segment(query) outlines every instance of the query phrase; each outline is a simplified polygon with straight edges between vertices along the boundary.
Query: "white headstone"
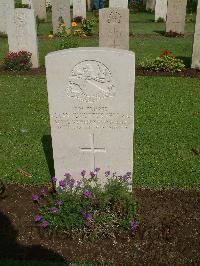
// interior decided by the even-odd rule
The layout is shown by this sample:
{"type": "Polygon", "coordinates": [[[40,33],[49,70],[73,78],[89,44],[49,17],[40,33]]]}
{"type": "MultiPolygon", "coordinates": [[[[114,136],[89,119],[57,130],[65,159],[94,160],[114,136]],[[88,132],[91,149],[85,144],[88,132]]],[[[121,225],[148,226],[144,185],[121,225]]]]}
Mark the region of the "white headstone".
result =
{"type": "Polygon", "coordinates": [[[13,20],[12,21],[9,25],[8,41],[9,45],[9,51],[20,51],[22,50],[27,51],[32,53],[32,57],[31,59],[33,66],[31,67],[36,68],[39,66],[38,59],[38,51],[37,36],[35,19],[34,12],[32,9],[21,8],[17,8],[14,12],[13,20]]]}
{"type": "Polygon", "coordinates": [[[160,18],[164,20],[165,21],[166,21],[167,11],[167,0],[156,0],[155,11],[155,21],[156,21],[160,18]]]}
{"type": "Polygon", "coordinates": [[[109,0],[109,7],[112,8],[112,7],[115,8],[128,8],[128,0],[109,0]]]}
{"type": "Polygon", "coordinates": [[[32,8],[34,9],[36,17],[37,15],[38,17],[38,18],[42,20],[46,20],[47,19],[46,8],[46,0],[32,0],[32,8]]]}
{"type": "Polygon", "coordinates": [[[88,172],[95,169],[95,167],[99,167],[103,170],[115,171],[119,174],[123,174],[133,169],[133,160],[134,98],[135,68],[135,58],[134,53],[124,50],[104,48],[78,48],[76,49],[68,49],[61,51],[51,53],[46,56],[46,63],[48,94],[53,151],[55,174],[58,179],[63,179],[64,172],[69,171],[75,178],[80,178],[80,171],[84,169],[88,172]]]}
{"type": "Polygon", "coordinates": [[[129,48],[129,10],[126,8],[105,8],[99,10],[99,46],[102,47],[108,47],[113,48],[124,49],[128,50],[129,48]]]}
{"type": "Polygon", "coordinates": [[[70,6],[70,0],[51,0],[52,6],[52,16],[53,28],[53,32],[54,34],[58,32],[59,26],[59,18],[63,17],[62,18],[67,28],[70,28],[71,26],[70,6]]]}
{"type": "Polygon", "coordinates": [[[86,0],[73,0],[73,18],[79,17],[86,18],[86,0]]]}
{"type": "Polygon", "coordinates": [[[51,5],[51,0],[46,0],[46,7],[52,6],[51,5]]]}
{"type": "Polygon", "coordinates": [[[195,31],[194,40],[193,49],[192,64],[192,68],[196,68],[200,69],[200,0],[198,2],[197,12],[196,21],[195,31]]]}
{"type": "Polygon", "coordinates": [[[14,0],[0,0],[0,32],[5,34],[8,33],[8,25],[10,21],[11,17],[12,15],[13,17],[14,7],[14,0]]]}
{"type": "Polygon", "coordinates": [[[147,0],[146,3],[146,10],[154,11],[155,9],[156,0],[147,0]]]}
{"type": "Polygon", "coordinates": [[[166,31],[167,33],[171,32],[179,34],[184,34],[185,25],[186,9],[187,4],[187,0],[175,0],[177,1],[172,0],[168,0],[167,18],[166,25],[166,31]]]}

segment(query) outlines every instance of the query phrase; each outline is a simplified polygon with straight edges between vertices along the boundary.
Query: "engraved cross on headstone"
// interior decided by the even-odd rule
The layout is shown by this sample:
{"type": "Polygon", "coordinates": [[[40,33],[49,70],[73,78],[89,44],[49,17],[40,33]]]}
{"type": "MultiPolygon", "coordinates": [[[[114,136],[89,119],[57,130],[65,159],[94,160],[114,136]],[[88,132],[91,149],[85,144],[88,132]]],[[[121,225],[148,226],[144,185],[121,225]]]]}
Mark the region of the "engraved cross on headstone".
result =
{"type": "Polygon", "coordinates": [[[99,152],[99,153],[102,152],[106,152],[106,149],[105,148],[101,148],[95,147],[95,142],[94,133],[90,135],[91,139],[91,143],[90,144],[91,147],[84,147],[80,148],[80,151],[83,152],[91,152],[92,154],[92,166],[94,170],[96,167],[96,161],[95,154],[99,152]]]}

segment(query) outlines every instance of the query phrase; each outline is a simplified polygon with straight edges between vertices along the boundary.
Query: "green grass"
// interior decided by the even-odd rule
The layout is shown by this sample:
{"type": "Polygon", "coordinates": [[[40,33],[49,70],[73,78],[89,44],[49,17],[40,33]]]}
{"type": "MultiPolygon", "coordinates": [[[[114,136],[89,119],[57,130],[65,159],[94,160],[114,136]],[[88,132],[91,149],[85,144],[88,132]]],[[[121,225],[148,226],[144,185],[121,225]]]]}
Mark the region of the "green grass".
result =
{"type": "MultiPolygon", "coordinates": [[[[130,33],[134,34],[134,36],[130,37],[130,49],[136,53],[137,63],[145,57],[150,56],[154,57],[160,54],[163,49],[167,49],[171,51],[178,56],[183,58],[189,67],[190,64],[190,59],[192,55],[193,36],[194,30],[194,22],[186,22],[185,33],[186,33],[184,38],[168,38],[163,36],[162,34],[165,30],[165,23],[154,23],[154,14],[148,13],[136,13],[130,12],[130,33]]],[[[53,51],[59,50],[59,39],[48,40],[47,36],[52,29],[51,17],[51,13],[48,12],[48,19],[46,23],[42,23],[39,25],[38,32],[40,65],[44,65],[45,59],[46,54],[53,51]]],[[[86,39],[80,39],[80,46],[88,46],[90,47],[94,46],[98,46],[98,22],[95,27],[95,35],[86,39]]],[[[7,39],[0,38],[1,45],[0,54],[0,65],[4,64],[3,63],[3,59],[5,55],[8,51],[8,46],[7,39]]],[[[193,14],[191,15],[187,15],[188,20],[192,18],[193,21],[195,19],[195,15],[193,14]]],[[[88,11],[87,17],[89,18],[93,17],[93,13],[88,11]]]]}
{"type": "MultiPolygon", "coordinates": [[[[138,186],[145,186],[158,188],[163,187],[185,187],[196,188],[200,186],[200,175],[199,156],[194,156],[190,149],[199,147],[200,118],[199,119],[200,107],[199,79],[162,77],[138,77],[136,81],[135,129],[135,148],[134,183],[138,186]]],[[[2,164],[0,175],[3,180],[37,185],[48,184],[51,176],[45,154],[44,150],[44,146],[49,160],[52,156],[50,146],[48,142],[48,137],[43,137],[50,135],[50,130],[47,97],[46,81],[44,76],[27,77],[19,76],[1,76],[0,80],[1,96],[0,100],[1,108],[1,157],[0,159],[2,164]],[[27,177],[23,176],[16,171],[18,168],[22,169],[32,174],[34,177],[27,177]]]]}

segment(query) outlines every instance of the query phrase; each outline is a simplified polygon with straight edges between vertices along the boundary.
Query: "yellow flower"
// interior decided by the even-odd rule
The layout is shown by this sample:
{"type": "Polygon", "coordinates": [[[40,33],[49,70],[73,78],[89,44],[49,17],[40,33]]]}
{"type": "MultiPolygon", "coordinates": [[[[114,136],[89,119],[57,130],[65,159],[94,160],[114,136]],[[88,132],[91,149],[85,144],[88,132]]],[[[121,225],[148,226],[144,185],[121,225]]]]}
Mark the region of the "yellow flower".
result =
{"type": "Polygon", "coordinates": [[[75,32],[80,32],[80,29],[76,29],[78,30],[75,30],[75,32]]]}
{"type": "Polygon", "coordinates": [[[54,37],[51,33],[50,35],[49,33],[48,38],[52,39],[54,37]]]}
{"type": "Polygon", "coordinates": [[[77,25],[77,23],[76,22],[72,22],[71,26],[74,27],[78,26],[77,25]]]}

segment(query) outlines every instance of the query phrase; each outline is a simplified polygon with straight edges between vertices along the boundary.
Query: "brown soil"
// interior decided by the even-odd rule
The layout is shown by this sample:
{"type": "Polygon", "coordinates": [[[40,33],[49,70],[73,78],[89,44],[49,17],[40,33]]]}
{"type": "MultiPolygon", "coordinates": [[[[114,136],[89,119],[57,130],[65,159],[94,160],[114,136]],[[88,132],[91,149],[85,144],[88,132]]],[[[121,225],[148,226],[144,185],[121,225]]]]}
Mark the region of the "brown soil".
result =
{"type": "MultiPolygon", "coordinates": [[[[136,76],[166,76],[183,77],[187,77],[196,78],[200,77],[200,71],[199,71],[195,69],[187,69],[184,71],[176,73],[168,72],[154,71],[150,71],[138,68],[136,68],[136,76]]],[[[0,68],[0,76],[3,75],[10,75],[19,76],[17,75],[24,76],[45,75],[46,75],[46,70],[44,66],[42,66],[42,67],[34,69],[30,69],[29,71],[11,71],[0,68]]]]}
{"type": "Polygon", "coordinates": [[[200,265],[200,191],[190,190],[163,190],[135,189],[134,191],[140,206],[139,213],[142,223],[135,233],[116,239],[116,241],[109,239],[100,240],[95,242],[84,242],[70,239],[66,234],[55,235],[48,235],[48,231],[40,230],[34,226],[33,215],[37,214],[37,206],[32,203],[31,194],[35,192],[36,188],[28,186],[9,184],[6,188],[5,196],[0,199],[0,259],[4,258],[36,260],[64,260],[69,263],[78,261],[79,262],[104,263],[104,265],[200,265]]]}

